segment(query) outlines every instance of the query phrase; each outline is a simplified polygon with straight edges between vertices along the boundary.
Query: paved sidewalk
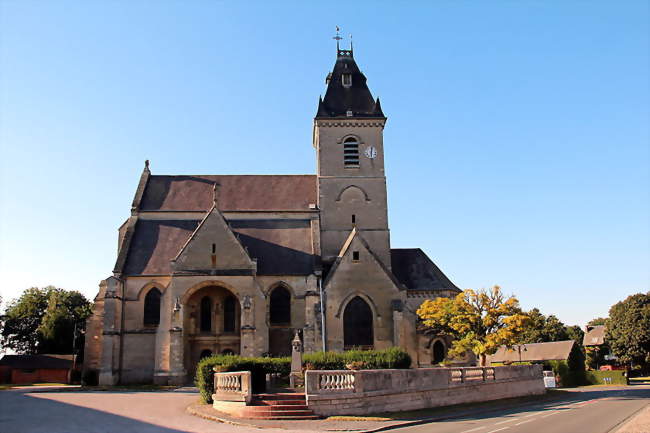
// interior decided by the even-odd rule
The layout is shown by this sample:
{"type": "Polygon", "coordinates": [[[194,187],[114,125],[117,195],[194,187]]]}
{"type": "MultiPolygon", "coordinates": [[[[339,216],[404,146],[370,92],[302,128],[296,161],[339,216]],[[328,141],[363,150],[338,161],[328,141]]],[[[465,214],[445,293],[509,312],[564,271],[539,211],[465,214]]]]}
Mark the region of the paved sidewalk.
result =
{"type": "Polygon", "coordinates": [[[618,430],[617,429],[616,433],[646,433],[650,432],[650,401],[647,406],[633,417],[618,430]]]}

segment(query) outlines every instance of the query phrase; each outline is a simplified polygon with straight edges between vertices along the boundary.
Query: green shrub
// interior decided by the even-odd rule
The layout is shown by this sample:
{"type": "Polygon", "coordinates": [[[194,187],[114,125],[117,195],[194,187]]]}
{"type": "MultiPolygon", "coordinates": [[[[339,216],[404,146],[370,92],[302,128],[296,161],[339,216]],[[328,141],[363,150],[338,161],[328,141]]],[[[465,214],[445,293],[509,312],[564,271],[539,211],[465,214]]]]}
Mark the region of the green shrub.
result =
{"type": "Polygon", "coordinates": [[[628,383],[627,376],[626,378],[623,370],[615,370],[611,371],[586,371],[585,376],[586,384],[594,385],[601,384],[616,384],[627,385],[628,383]],[[610,379],[606,382],[605,379],[610,379]]]}
{"type": "MultiPolygon", "coordinates": [[[[213,368],[218,365],[220,370],[225,372],[236,371],[251,371],[253,393],[265,392],[266,374],[271,373],[278,373],[283,376],[289,375],[291,362],[290,357],[276,358],[249,358],[232,355],[215,355],[203,359],[198,363],[195,381],[204,402],[212,403],[214,372],[213,368]]],[[[390,369],[395,368],[400,369],[409,368],[411,364],[411,358],[406,352],[399,348],[394,347],[385,350],[377,351],[370,351],[354,350],[340,353],[336,352],[320,352],[303,354],[303,367],[308,364],[310,368],[318,370],[339,370],[346,369],[346,365],[355,362],[363,362],[363,369],[390,369]]]]}

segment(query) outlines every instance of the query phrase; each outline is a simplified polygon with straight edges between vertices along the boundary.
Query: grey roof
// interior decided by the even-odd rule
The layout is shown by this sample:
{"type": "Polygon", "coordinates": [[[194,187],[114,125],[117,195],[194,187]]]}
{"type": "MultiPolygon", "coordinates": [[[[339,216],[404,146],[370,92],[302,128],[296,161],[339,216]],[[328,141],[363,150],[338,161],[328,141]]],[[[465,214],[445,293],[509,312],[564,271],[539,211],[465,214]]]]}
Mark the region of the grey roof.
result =
{"type": "Polygon", "coordinates": [[[213,204],[215,182],[217,186],[218,207],[220,211],[253,211],[266,210],[307,211],[311,209],[308,205],[317,203],[316,192],[316,175],[148,175],[145,187],[139,186],[133,206],[143,211],[207,211],[213,204]]]}
{"type": "Polygon", "coordinates": [[[597,325],[593,326],[587,326],[587,328],[583,338],[583,346],[595,346],[604,344],[605,329],[605,325],[597,325]]]}
{"type": "Polygon", "coordinates": [[[563,360],[567,360],[575,342],[573,339],[564,341],[516,345],[509,349],[505,346],[501,346],[494,355],[489,356],[490,362],[509,362],[528,361],[563,360]]]}
{"type": "Polygon", "coordinates": [[[0,366],[6,366],[14,368],[29,369],[70,369],[72,366],[73,355],[61,355],[43,354],[41,355],[4,355],[0,360],[0,366]]]}
{"type": "Polygon", "coordinates": [[[328,76],[329,81],[325,96],[319,103],[316,118],[341,117],[347,117],[347,110],[351,111],[353,117],[385,118],[378,99],[375,101],[366,83],[366,78],[355,63],[352,50],[338,50],[336,62],[333,70],[328,76]],[[351,86],[343,87],[343,74],[351,74],[351,86]]]}
{"type": "MultiPolygon", "coordinates": [[[[312,253],[311,227],[309,220],[234,220],[228,221],[231,228],[251,257],[257,259],[259,275],[308,275],[313,272],[315,259],[312,253]]],[[[124,267],[124,275],[168,275],[172,273],[171,260],[175,258],[199,224],[201,220],[157,220],[139,219],[136,224],[124,267]]]]}
{"type": "Polygon", "coordinates": [[[391,264],[392,272],[400,282],[410,290],[451,290],[460,292],[460,289],[449,280],[449,279],[421,249],[417,248],[410,249],[391,249],[391,264]]]}

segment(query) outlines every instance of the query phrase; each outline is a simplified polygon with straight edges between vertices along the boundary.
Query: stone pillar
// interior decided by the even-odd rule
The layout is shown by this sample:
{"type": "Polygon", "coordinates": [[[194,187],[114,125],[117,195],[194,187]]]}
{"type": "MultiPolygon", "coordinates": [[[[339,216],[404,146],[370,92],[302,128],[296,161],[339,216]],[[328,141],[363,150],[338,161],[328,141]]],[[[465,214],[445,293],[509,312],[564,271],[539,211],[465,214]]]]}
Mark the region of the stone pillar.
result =
{"type": "Polygon", "coordinates": [[[172,326],[169,331],[169,376],[168,381],[169,385],[183,385],[186,379],[187,373],[184,367],[184,352],[182,320],[184,309],[180,303],[180,299],[176,298],[172,311],[172,326]]]}
{"type": "Polygon", "coordinates": [[[391,306],[393,318],[393,345],[400,347],[402,346],[402,339],[401,337],[403,317],[403,304],[401,300],[391,300],[391,306]]]}
{"type": "Polygon", "coordinates": [[[119,280],[114,277],[110,277],[100,283],[105,285],[104,308],[104,315],[102,335],[101,360],[101,365],[99,373],[99,385],[117,385],[119,378],[119,365],[120,349],[121,327],[121,298],[119,295],[121,292],[121,286],[119,280]]]}
{"type": "Polygon", "coordinates": [[[308,291],[305,295],[305,326],[303,332],[304,352],[314,352],[322,350],[321,331],[321,323],[319,294],[315,291],[308,291]]]}
{"type": "Polygon", "coordinates": [[[290,388],[300,387],[304,386],[304,377],[302,371],[302,356],[303,346],[298,331],[296,331],[292,344],[291,370],[290,375],[290,388]]]}

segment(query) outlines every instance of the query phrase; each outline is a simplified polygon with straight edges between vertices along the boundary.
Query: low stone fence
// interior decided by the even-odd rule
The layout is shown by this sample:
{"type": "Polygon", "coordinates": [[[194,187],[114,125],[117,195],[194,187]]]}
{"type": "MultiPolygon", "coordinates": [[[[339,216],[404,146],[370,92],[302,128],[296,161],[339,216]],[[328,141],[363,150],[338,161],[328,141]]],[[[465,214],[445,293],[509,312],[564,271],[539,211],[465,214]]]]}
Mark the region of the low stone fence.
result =
{"type": "Polygon", "coordinates": [[[252,385],[251,372],[248,371],[236,372],[214,373],[214,393],[212,396],[214,402],[235,402],[246,405],[250,404],[252,397],[252,385]]]}
{"type": "Polygon", "coordinates": [[[441,406],[506,398],[545,393],[541,365],[523,365],[496,367],[423,368],[402,370],[362,370],[358,371],[340,370],[325,371],[313,370],[306,371],[305,384],[306,397],[309,408],[319,415],[327,416],[336,415],[364,415],[383,412],[411,410],[441,406]]]}

